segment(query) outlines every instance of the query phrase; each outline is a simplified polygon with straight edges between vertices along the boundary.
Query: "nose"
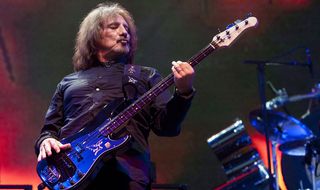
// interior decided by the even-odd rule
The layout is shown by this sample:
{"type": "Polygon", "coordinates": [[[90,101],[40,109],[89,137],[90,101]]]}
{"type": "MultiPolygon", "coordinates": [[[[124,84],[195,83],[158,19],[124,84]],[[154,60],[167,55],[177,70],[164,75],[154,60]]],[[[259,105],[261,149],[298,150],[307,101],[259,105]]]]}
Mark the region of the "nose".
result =
{"type": "Polygon", "coordinates": [[[126,37],[128,36],[128,31],[127,27],[126,27],[122,25],[119,27],[120,33],[120,35],[126,37]]]}

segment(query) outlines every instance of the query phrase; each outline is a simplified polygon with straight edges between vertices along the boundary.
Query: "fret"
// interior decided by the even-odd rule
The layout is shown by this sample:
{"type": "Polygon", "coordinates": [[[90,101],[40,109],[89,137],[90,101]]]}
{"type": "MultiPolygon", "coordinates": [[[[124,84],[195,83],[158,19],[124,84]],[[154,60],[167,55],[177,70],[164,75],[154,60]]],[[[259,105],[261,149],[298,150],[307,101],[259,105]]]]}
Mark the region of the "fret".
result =
{"type": "MultiPolygon", "coordinates": [[[[130,119],[144,107],[145,105],[149,104],[152,100],[163,92],[174,83],[174,77],[172,73],[165,78],[148,91],[148,92],[139,98],[136,102],[132,104],[128,107],[121,113],[110,121],[111,125],[112,125],[109,130],[112,129],[111,131],[121,126],[127,121],[130,119]]],[[[202,50],[195,56],[189,59],[189,61],[190,65],[194,67],[196,65],[216,49],[213,47],[215,46],[210,43],[207,47],[202,50]]]]}
{"type": "MultiPolygon", "coordinates": [[[[124,110],[117,116],[111,120],[112,128],[116,128],[120,126],[128,120],[130,119],[137,113],[146,105],[150,103],[153,99],[159,95],[174,83],[174,75],[171,73],[165,78],[148,91],[148,92],[136,100],[136,102],[132,104],[124,110]]],[[[228,29],[227,33],[221,33],[215,36],[212,41],[206,47],[201,50],[187,61],[192,67],[194,67],[215,50],[221,47],[225,46],[229,46],[234,39],[239,36],[240,32],[239,26],[238,24],[236,30],[235,28],[236,33],[232,32],[232,27],[228,29]]],[[[256,19],[251,17],[252,26],[256,25],[256,19]]],[[[244,31],[247,27],[252,27],[246,24],[242,27],[244,31]]]]}
{"type": "MultiPolygon", "coordinates": [[[[45,159],[38,162],[37,169],[39,176],[49,189],[56,189],[61,188],[74,190],[83,185],[83,181],[90,179],[91,172],[100,169],[93,166],[87,169],[79,166],[86,165],[99,165],[98,162],[102,161],[101,157],[123,145],[130,139],[130,135],[126,135],[117,139],[109,139],[105,137],[111,134],[116,130],[120,129],[120,127],[125,127],[125,123],[127,122],[146,105],[159,95],[174,83],[174,75],[171,73],[132,104],[115,116],[112,114],[112,118],[107,119],[96,129],[91,132],[88,132],[84,130],[77,133],[75,135],[62,140],[63,143],[73,143],[79,146],[90,145],[100,146],[100,142],[106,141],[104,145],[108,150],[97,149],[92,156],[87,159],[81,156],[81,154],[87,155],[87,151],[93,151],[86,148],[82,149],[77,149],[71,150],[68,154],[60,153],[53,156],[54,162],[49,165],[45,159]],[[77,159],[77,162],[72,162],[73,159],[77,159]]],[[[213,38],[212,42],[190,59],[187,62],[193,67],[202,61],[206,57],[216,49],[230,46],[235,39],[245,30],[258,24],[256,17],[248,17],[245,21],[237,22],[235,26],[229,27],[226,32],[222,32],[215,36],[213,38]]]]}

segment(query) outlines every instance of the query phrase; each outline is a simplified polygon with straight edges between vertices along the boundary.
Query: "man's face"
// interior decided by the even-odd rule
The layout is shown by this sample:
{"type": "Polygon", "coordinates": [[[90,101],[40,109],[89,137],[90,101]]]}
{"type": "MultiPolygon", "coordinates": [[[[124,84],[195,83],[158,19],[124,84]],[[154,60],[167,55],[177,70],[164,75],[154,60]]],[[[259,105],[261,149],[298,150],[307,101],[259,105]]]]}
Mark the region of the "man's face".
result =
{"type": "Polygon", "coordinates": [[[111,59],[127,54],[130,50],[130,40],[129,27],[127,23],[122,16],[118,15],[114,15],[114,16],[108,18],[103,21],[102,26],[100,32],[100,38],[97,42],[99,50],[101,51],[105,51],[106,55],[106,58],[111,59]]]}

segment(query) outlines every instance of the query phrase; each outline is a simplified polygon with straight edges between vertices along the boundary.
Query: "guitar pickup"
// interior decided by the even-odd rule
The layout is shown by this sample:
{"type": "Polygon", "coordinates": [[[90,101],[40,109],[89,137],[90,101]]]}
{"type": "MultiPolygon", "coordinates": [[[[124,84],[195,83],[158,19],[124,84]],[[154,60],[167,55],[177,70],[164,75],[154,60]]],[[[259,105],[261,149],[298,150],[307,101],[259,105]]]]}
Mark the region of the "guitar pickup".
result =
{"type": "Polygon", "coordinates": [[[82,160],[83,158],[81,155],[81,153],[85,150],[79,145],[75,146],[74,150],[75,148],[74,156],[77,160],[78,162],[82,160]]]}
{"type": "Polygon", "coordinates": [[[84,151],[85,150],[81,147],[83,146],[80,146],[79,144],[75,146],[75,148],[76,152],[80,153],[84,151]]]}
{"type": "Polygon", "coordinates": [[[83,158],[80,153],[75,153],[75,156],[78,162],[80,162],[83,158]]]}

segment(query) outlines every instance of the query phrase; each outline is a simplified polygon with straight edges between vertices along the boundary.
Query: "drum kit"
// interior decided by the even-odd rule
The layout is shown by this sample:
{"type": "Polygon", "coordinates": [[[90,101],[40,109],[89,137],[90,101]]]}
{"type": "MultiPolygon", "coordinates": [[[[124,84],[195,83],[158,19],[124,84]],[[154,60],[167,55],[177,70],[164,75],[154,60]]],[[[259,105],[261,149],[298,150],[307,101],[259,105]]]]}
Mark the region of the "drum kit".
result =
{"type": "MultiPolygon", "coordinates": [[[[272,173],[274,177],[276,186],[275,189],[279,189],[279,183],[278,181],[276,147],[285,155],[303,157],[304,159],[305,171],[312,186],[313,190],[320,189],[320,137],[317,137],[309,127],[299,120],[290,115],[280,111],[275,111],[276,108],[280,108],[287,103],[308,99],[320,98],[319,85],[316,85],[312,93],[300,95],[297,95],[289,97],[285,94],[275,98],[270,101],[266,102],[266,109],[264,116],[261,109],[257,109],[250,112],[249,116],[250,124],[260,133],[264,135],[268,132],[268,137],[270,141],[272,153],[271,152],[273,172],[272,173]]],[[[315,118],[319,123],[320,118],[315,118]]],[[[299,187],[299,189],[303,189],[303,187],[299,187]]]]}
{"type": "MultiPolygon", "coordinates": [[[[214,152],[222,165],[228,180],[228,182],[214,189],[216,190],[251,189],[271,189],[267,187],[271,184],[270,175],[274,180],[273,189],[279,189],[279,181],[277,161],[277,148],[283,155],[295,157],[303,158],[303,171],[297,166],[301,163],[293,163],[290,169],[297,169],[296,173],[303,173],[307,176],[303,183],[298,179],[294,179],[295,183],[300,182],[299,186],[295,185],[292,189],[293,184],[291,181],[291,187],[287,189],[307,190],[311,189],[315,190],[320,189],[320,138],[309,127],[306,123],[285,112],[280,111],[275,109],[283,107],[287,103],[308,99],[313,100],[320,97],[320,85],[316,85],[316,89],[312,93],[288,97],[290,96],[282,94],[282,97],[277,97],[271,101],[265,103],[268,105],[264,116],[261,109],[252,110],[249,114],[249,120],[252,127],[259,133],[263,135],[267,133],[270,141],[271,147],[272,172],[268,171],[254,146],[252,146],[252,141],[245,129],[244,123],[241,119],[237,119],[233,124],[216,134],[207,139],[207,142],[214,152]]],[[[315,123],[320,123],[320,113],[314,116],[315,123]]]]}
{"type": "MultiPolygon", "coordinates": [[[[237,121],[232,125],[207,139],[207,142],[213,150],[222,164],[228,179],[226,183],[216,188],[215,190],[252,189],[266,189],[266,181],[269,190],[280,190],[278,171],[278,160],[277,152],[281,152],[282,159],[287,156],[301,159],[289,167],[287,171],[281,172],[289,174],[304,173],[307,175],[306,179],[295,179],[289,182],[289,190],[293,189],[298,190],[320,190],[320,133],[317,137],[320,127],[320,106],[318,105],[317,109],[310,109],[320,102],[320,84],[316,84],[312,89],[311,93],[289,96],[284,89],[276,90],[269,80],[267,83],[276,95],[276,97],[266,102],[265,84],[266,86],[265,73],[266,66],[296,66],[308,68],[312,79],[314,79],[313,67],[309,48],[301,47],[296,47],[288,52],[265,61],[249,60],[244,61],[245,64],[253,65],[257,66],[258,78],[259,95],[261,103],[259,108],[251,111],[249,114],[250,125],[259,133],[265,136],[265,142],[268,160],[268,165],[266,168],[255,148],[244,130],[244,126],[237,121]],[[291,103],[300,101],[303,100],[309,100],[309,105],[308,112],[298,119],[288,113],[285,105],[291,103]],[[286,57],[293,56],[293,52],[304,49],[307,61],[274,61],[286,57]],[[252,176],[252,171],[258,171],[258,175],[252,176]],[[310,128],[310,122],[317,130],[310,128]],[[303,163],[303,169],[297,167],[303,163]],[[252,179],[248,181],[243,178],[252,179]],[[299,186],[295,185],[299,181],[299,186]],[[295,172],[294,169],[300,169],[295,172]]],[[[289,163],[287,161],[280,167],[289,163]]],[[[297,159],[292,160],[297,161],[297,159]]]]}

